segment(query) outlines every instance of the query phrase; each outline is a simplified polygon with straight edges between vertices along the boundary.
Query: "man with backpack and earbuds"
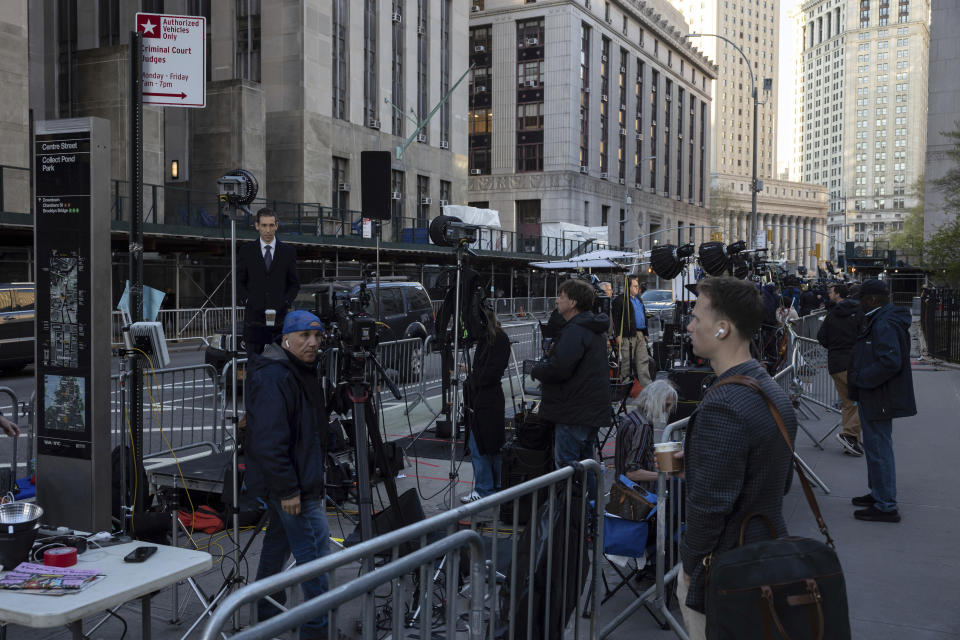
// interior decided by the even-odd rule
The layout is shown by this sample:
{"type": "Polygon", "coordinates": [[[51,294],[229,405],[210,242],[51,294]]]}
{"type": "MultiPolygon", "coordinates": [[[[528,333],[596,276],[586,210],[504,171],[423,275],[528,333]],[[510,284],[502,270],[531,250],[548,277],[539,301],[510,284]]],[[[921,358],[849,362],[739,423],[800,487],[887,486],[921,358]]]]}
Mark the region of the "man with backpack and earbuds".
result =
{"type": "MultiPolygon", "coordinates": [[[[680,543],[682,570],[678,575],[677,594],[690,639],[705,638],[705,566],[713,556],[736,547],[743,522],[748,516],[758,513],[764,516],[779,537],[787,533],[781,506],[792,477],[792,455],[762,395],[744,384],[720,383],[733,376],[745,376],[756,381],[781,413],[792,443],[798,426],[790,398],[750,354],[751,337],[759,330],[765,310],[761,294],[751,282],[730,277],[711,277],[698,282],[696,302],[687,329],[695,355],[709,360],[717,378],[688,422],[683,453],[686,483],[686,527],[680,543]]],[[[744,529],[746,543],[767,539],[770,535],[761,518],[753,518],[744,529]]]]}

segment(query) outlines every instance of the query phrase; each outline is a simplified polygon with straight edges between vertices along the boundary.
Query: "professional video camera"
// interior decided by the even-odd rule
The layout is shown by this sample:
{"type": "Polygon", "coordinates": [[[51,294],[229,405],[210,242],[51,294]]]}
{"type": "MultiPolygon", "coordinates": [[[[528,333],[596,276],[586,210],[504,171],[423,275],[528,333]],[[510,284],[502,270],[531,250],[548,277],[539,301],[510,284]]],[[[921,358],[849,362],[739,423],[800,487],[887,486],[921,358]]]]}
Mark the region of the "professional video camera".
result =
{"type": "Polygon", "coordinates": [[[592,311],[596,314],[603,313],[609,315],[611,314],[611,304],[612,300],[600,286],[600,280],[595,274],[587,274],[579,277],[591,285],[594,291],[596,297],[592,311]]]}

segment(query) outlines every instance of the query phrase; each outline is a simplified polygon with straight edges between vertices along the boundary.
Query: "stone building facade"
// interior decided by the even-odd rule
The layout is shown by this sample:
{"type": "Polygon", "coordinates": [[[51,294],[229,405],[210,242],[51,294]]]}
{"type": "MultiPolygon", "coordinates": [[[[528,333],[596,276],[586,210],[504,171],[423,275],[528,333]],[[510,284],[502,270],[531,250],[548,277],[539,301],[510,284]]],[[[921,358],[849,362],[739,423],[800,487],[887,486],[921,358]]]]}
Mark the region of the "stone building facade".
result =
{"type": "Polygon", "coordinates": [[[710,100],[716,67],[682,38],[687,29],[680,13],[667,2],[634,0],[608,2],[576,0],[548,0],[531,3],[520,0],[470,0],[470,57],[475,66],[470,81],[469,170],[468,199],[475,205],[499,210],[503,226],[527,236],[539,236],[542,223],[567,222],[590,227],[607,226],[610,245],[648,248],[654,241],[671,242],[677,227],[704,226],[709,220],[710,100]]]}

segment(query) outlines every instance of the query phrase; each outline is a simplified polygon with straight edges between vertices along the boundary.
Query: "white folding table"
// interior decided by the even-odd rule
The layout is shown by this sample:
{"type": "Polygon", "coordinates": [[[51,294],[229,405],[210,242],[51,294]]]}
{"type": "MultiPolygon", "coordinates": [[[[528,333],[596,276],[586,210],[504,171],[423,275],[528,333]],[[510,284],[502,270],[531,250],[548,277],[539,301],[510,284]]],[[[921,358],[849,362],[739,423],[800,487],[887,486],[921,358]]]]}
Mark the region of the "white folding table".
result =
{"type": "Polygon", "coordinates": [[[90,550],[80,556],[76,568],[98,569],[105,577],[79,593],[54,596],[21,593],[0,589],[0,636],[5,640],[7,623],[37,628],[46,628],[64,625],[70,628],[75,640],[83,639],[82,622],[84,617],[102,612],[136,599],[141,599],[142,635],[143,640],[151,640],[151,597],[165,587],[209,569],[212,565],[212,557],[207,552],[139,542],[132,542],[100,549],[92,546],[90,550]],[[158,551],[142,563],[126,563],[122,558],[139,546],[156,546],[158,551]]]}

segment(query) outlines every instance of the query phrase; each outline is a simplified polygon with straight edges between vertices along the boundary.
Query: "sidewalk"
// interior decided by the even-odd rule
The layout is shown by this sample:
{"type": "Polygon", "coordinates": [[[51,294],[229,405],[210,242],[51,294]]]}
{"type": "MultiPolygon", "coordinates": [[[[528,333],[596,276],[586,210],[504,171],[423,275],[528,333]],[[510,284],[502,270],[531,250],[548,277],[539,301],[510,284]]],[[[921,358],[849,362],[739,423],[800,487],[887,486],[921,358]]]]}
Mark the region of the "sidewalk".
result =
{"type": "MultiPolygon", "coordinates": [[[[919,416],[895,421],[899,500],[903,521],[898,524],[860,522],[854,519],[850,498],[867,492],[865,459],[845,456],[833,436],[824,441],[824,451],[817,450],[805,433],[798,434],[797,451],[831,489],[829,496],[815,489],[825,519],[835,540],[846,575],[853,638],[877,639],[960,639],[960,502],[957,498],[960,481],[960,370],[933,370],[924,362],[914,371],[919,416]]],[[[202,610],[185,585],[180,592],[184,623],[170,625],[171,593],[165,590],[154,599],[154,639],[178,640],[202,610]]],[[[415,467],[411,460],[397,484],[400,491],[419,485],[422,495],[430,496],[445,486],[450,462],[421,458],[415,467]]],[[[790,534],[817,538],[819,534],[797,482],[784,504],[790,534]]],[[[662,630],[642,608],[609,637],[614,639],[673,638],[673,634],[662,630]]],[[[67,639],[71,634],[63,628],[39,630],[11,626],[7,636],[13,640],[67,639]]],[[[598,630],[634,599],[625,588],[599,609],[598,630]]],[[[139,604],[131,604],[117,612],[127,620],[127,638],[140,639],[139,604]]],[[[228,556],[199,582],[207,592],[215,589],[232,565],[228,556]]],[[[835,413],[804,424],[819,438],[836,424],[835,413]]],[[[469,492],[473,473],[470,463],[460,465],[457,496],[469,492]]],[[[120,638],[120,622],[112,618],[93,634],[93,638],[120,638]]],[[[445,493],[440,493],[423,504],[427,516],[445,510],[445,493]]],[[[353,527],[331,515],[331,535],[349,534],[353,527]]],[[[257,540],[247,562],[249,576],[256,571],[260,544],[257,540]]],[[[355,638],[353,623],[343,610],[339,627],[355,638]]],[[[355,568],[337,572],[338,585],[356,575],[355,568]]],[[[85,622],[87,629],[101,617],[90,616],[85,622]]],[[[246,609],[241,611],[241,620],[246,620],[246,609]]],[[[227,547],[225,536],[218,542],[227,547]]],[[[213,544],[214,555],[221,553],[213,544]]]]}

